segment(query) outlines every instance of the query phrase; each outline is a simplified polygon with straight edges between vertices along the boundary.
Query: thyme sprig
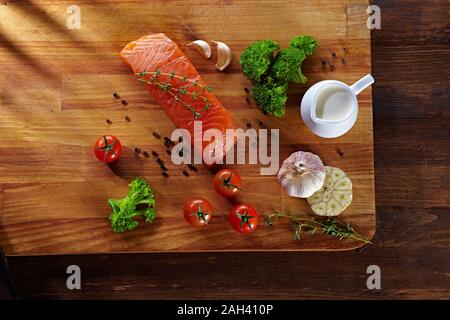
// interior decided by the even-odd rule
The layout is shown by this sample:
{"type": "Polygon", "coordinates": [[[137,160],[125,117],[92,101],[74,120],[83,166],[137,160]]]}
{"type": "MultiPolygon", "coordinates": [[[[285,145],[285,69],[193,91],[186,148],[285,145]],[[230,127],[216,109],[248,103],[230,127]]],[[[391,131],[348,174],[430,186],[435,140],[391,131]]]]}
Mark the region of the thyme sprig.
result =
{"type": "Polygon", "coordinates": [[[319,220],[314,218],[300,217],[294,213],[286,214],[275,211],[274,213],[265,217],[266,224],[272,227],[274,218],[278,221],[281,218],[287,218],[296,226],[295,235],[295,240],[300,240],[302,231],[311,233],[320,232],[324,234],[338,238],[339,240],[346,239],[357,241],[361,241],[368,245],[372,243],[354,230],[351,224],[342,222],[341,220],[334,218],[327,218],[323,220],[319,220]]]}
{"type": "Polygon", "coordinates": [[[184,102],[183,96],[189,95],[195,101],[200,101],[206,104],[202,107],[205,111],[209,110],[212,106],[209,102],[208,98],[203,95],[202,92],[212,92],[214,88],[204,85],[200,86],[198,80],[189,79],[185,76],[180,76],[173,72],[168,73],[162,72],[158,69],[154,71],[137,72],[138,80],[146,83],[150,85],[154,85],[158,88],[172,95],[176,101],[182,104],[186,109],[190,111],[195,119],[199,119],[202,115],[195,110],[191,103],[184,102]],[[159,81],[160,76],[168,77],[171,80],[175,78],[178,79],[187,84],[186,86],[175,88],[168,82],[159,81]],[[189,86],[198,87],[199,90],[190,91],[186,90],[189,86]]]}

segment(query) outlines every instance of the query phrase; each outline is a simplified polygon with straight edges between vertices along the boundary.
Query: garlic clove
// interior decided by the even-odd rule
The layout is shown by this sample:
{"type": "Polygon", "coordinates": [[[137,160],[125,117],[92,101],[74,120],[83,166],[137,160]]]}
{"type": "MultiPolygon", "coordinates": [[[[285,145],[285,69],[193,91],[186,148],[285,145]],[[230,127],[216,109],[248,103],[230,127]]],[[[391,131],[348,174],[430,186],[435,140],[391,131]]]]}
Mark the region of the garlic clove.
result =
{"type": "Polygon", "coordinates": [[[352,182],[345,173],[345,172],[338,168],[329,167],[325,167],[326,172],[325,181],[322,188],[307,199],[314,213],[321,216],[336,216],[343,212],[351,203],[353,197],[352,186],[352,182]]]}
{"type": "Polygon", "coordinates": [[[199,53],[203,55],[204,58],[209,59],[211,56],[211,48],[209,44],[206,41],[202,40],[195,40],[187,45],[188,47],[193,46],[199,53]]]}
{"type": "Polygon", "coordinates": [[[278,179],[281,185],[290,196],[302,198],[307,198],[311,196],[323,186],[325,177],[325,168],[321,160],[317,155],[307,152],[303,152],[299,151],[299,152],[294,153],[284,161],[278,173],[278,179]]]}
{"type": "Polygon", "coordinates": [[[217,61],[216,66],[218,70],[222,71],[229,66],[232,60],[232,52],[228,45],[222,42],[212,41],[212,43],[216,45],[217,52],[218,56],[218,60],[217,61]]]}

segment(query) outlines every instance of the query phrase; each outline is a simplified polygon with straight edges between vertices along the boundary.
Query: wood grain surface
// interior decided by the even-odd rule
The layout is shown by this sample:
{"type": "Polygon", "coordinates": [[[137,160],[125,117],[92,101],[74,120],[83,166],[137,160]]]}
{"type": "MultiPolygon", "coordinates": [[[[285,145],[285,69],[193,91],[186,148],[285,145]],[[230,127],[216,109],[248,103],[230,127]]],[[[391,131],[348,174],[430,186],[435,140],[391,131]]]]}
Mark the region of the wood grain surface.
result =
{"type": "MultiPolygon", "coordinates": [[[[164,32],[179,44],[228,110],[241,129],[250,121],[254,128],[280,128],[280,162],[299,149],[319,154],[325,164],[343,169],[353,181],[354,191],[353,203],[340,217],[369,240],[375,232],[375,209],[371,89],[364,91],[359,97],[360,106],[358,122],[349,133],[337,139],[321,139],[311,133],[301,121],[298,106],[301,95],[308,86],[320,80],[333,78],[351,84],[371,71],[370,33],[366,26],[366,1],[339,0],[331,2],[313,1],[291,1],[280,6],[278,1],[222,3],[211,1],[176,1],[79,3],[81,10],[81,30],[66,29],[67,3],[56,1],[10,3],[0,8],[1,37],[0,65],[2,69],[0,136],[0,174],[2,186],[2,204],[0,242],[7,255],[171,251],[342,250],[358,248],[363,242],[343,241],[322,235],[306,236],[301,242],[293,239],[293,226],[286,221],[269,228],[262,226],[250,237],[237,237],[226,218],[233,205],[211,190],[212,173],[201,167],[187,179],[181,172],[185,167],[173,165],[161,141],[150,135],[154,131],[169,137],[174,127],[165,114],[118,56],[119,51],[129,42],[151,32],[164,32]],[[254,105],[246,103],[244,87],[251,85],[241,73],[238,56],[252,41],[268,38],[278,40],[283,47],[297,34],[311,34],[320,42],[319,50],[305,64],[304,71],[310,79],[307,86],[291,86],[286,116],[280,119],[263,115],[254,105]],[[142,225],[132,232],[117,235],[111,231],[107,218],[111,211],[106,202],[108,198],[122,197],[128,192],[127,184],[138,175],[148,179],[155,193],[158,218],[150,225],[142,225]],[[228,44],[235,55],[232,64],[223,74],[215,69],[213,60],[205,60],[193,49],[185,45],[194,39],[219,40],[228,44]],[[189,197],[201,195],[212,201],[216,217],[207,229],[199,230],[186,225],[181,214],[184,203],[189,197]],[[122,158],[110,167],[96,161],[91,148],[95,139],[106,133],[117,135],[125,147],[122,158]],[[170,179],[164,178],[155,159],[135,155],[135,147],[159,153],[169,169],[170,179]],[[128,102],[125,106],[111,95],[115,91],[128,102]],[[322,59],[334,64],[333,69],[321,64],[322,59]],[[277,28],[281,20],[284,28],[277,28]]],[[[287,196],[281,189],[275,176],[260,176],[260,165],[233,165],[243,178],[245,191],[233,202],[250,202],[262,216],[277,210],[313,215],[306,201],[287,196]]]]}
{"type": "Polygon", "coordinates": [[[377,226],[373,246],[351,252],[247,253],[207,253],[83,255],[28,257],[9,257],[10,267],[23,297],[30,299],[218,299],[312,299],[450,299],[449,261],[450,197],[450,131],[449,83],[446,71],[450,69],[448,37],[448,5],[446,0],[428,1],[407,0],[401,1],[377,0],[373,3],[380,6],[382,15],[382,29],[372,31],[373,74],[377,81],[373,88],[377,226]],[[82,269],[82,290],[68,290],[66,286],[66,267],[77,263],[82,269]],[[381,290],[368,290],[366,286],[366,267],[373,264],[381,267],[381,290]],[[236,274],[251,267],[254,273],[248,282],[235,281],[236,274]]]}

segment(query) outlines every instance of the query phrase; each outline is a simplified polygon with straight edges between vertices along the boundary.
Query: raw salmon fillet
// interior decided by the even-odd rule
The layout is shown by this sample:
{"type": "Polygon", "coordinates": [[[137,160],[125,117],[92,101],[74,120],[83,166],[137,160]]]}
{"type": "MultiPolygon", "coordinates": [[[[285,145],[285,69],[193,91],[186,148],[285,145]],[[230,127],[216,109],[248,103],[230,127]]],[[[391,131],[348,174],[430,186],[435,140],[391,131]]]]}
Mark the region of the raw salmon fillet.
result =
{"type": "MultiPolygon", "coordinates": [[[[120,53],[123,60],[130,65],[133,71],[137,76],[148,80],[157,73],[157,77],[153,79],[160,83],[169,83],[170,87],[167,91],[160,89],[154,81],[144,82],[149,91],[177,127],[187,129],[191,135],[191,141],[194,142],[194,120],[202,121],[203,131],[210,129],[218,129],[222,134],[224,145],[226,141],[226,129],[234,129],[235,125],[230,115],[217,98],[209,91],[207,86],[200,76],[195,68],[187,57],[180,49],[175,42],[162,33],[145,36],[126,45],[120,53]],[[191,105],[191,110],[181,103],[180,98],[186,104],[191,105]],[[184,95],[180,96],[179,89],[187,91],[184,95]],[[200,93],[195,100],[195,91],[200,93]],[[208,99],[206,104],[204,98],[208,99]]],[[[211,147],[213,143],[203,143],[202,148],[211,147]]]]}

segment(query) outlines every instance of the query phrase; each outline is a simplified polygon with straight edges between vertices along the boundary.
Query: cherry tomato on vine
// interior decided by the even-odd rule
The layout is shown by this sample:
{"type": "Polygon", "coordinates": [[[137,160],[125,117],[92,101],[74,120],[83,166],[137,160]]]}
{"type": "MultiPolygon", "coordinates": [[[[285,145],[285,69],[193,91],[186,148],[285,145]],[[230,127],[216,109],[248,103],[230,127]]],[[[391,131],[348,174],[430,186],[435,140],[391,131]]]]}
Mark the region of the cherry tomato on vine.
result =
{"type": "Polygon", "coordinates": [[[188,200],[185,204],[183,212],[184,212],[184,217],[187,223],[197,227],[202,227],[206,226],[209,222],[212,216],[212,207],[210,203],[206,199],[198,197],[199,198],[193,198],[188,200]]]}
{"type": "Polygon", "coordinates": [[[239,174],[232,170],[228,169],[223,169],[217,173],[214,177],[212,182],[213,186],[217,193],[225,197],[233,197],[237,195],[241,190],[241,178],[239,174]]]}
{"type": "Polygon", "coordinates": [[[233,207],[230,213],[229,220],[232,226],[237,232],[245,234],[249,234],[253,232],[256,228],[259,221],[259,217],[257,211],[251,206],[247,204],[242,203],[233,207]]]}
{"type": "Polygon", "coordinates": [[[116,161],[120,156],[122,152],[121,142],[115,136],[109,135],[104,135],[98,139],[95,143],[94,148],[94,152],[98,160],[102,162],[109,163],[116,161]]]}

